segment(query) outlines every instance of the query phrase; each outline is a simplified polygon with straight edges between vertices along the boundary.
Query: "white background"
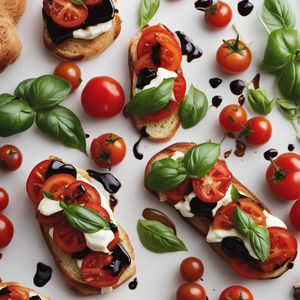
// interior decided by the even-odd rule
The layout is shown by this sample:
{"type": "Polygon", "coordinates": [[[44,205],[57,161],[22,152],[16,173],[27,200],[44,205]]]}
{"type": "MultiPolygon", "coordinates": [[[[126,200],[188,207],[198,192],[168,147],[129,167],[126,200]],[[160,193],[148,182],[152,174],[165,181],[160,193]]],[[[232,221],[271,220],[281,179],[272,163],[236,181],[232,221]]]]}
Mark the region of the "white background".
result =
{"type": "MultiPolygon", "coordinates": [[[[81,87],[63,103],[74,111],[80,118],[85,131],[92,136],[87,140],[88,148],[93,138],[105,132],[114,132],[125,138],[128,148],[126,159],[112,171],[123,184],[118,194],[119,202],[116,211],[117,216],[129,233],[136,255],[138,286],[134,291],[129,290],[127,283],[109,295],[90,297],[85,299],[95,299],[99,297],[108,300],[116,299],[173,300],[178,286],[183,282],[178,273],[179,264],[186,256],[197,256],[204,262],[205,270],[203,283],[210,300],[217,299],[223,289],[232,284],[241,284],[250,288],[256,299],[292,299],[292,284],[300,279],[300,267],[298,258],[294,268],[279,279],[267,281],[246,281],[234,275],[227,264],[215,254],[200,236],[180,218],[172,208],[158,202],[156,198],[146,192],[143,186],[143,173],[147,160],[155,153],[171,143],[155,144],[145,141],[141,144],[141,151],[146,155],[142,161],[135,160],[132,151],[132,146],[139,137],[129,122],[121,114],[109,120],[96,120],[86,115],[81,108],[80,99],[81,90],[90,78],[100,75],[108,75],[118,80],[124,87],[128,102],[130,80],[127,67],[127,52],[128,42],[138,29],[138,0],[119,1],[118,5],[123,21],[121,34],[115,43],[102,55],[90,61],[79,63],[82,70],[83,80],[81,87]],[[146,207],[154,207],[165,212],[175,221],[179,235],[188,246],[189,252],[158,255],[150,252],[143,248],[138,239],[136,228],[137,221],[146,207]]],[[[49,283],[39,290],[57,300],[81,298],[66,287],[41,236],[31,203],[27,198],[25,190],[26,178],[35,164],[51,155],[59,156],[66,161],[75,163],[85,168],[95,167],[92,161],[76,150],[66,148],[41,133],[34,126],[26,132],[7,138],[0,138],[0,145],[11,143],[17,145],[22,151],[24,158],[23,166],[15,173],[0,173],[0,185],[6,189],[10,196],[10,204],[5,213],[14,222],[15,232],[13,241],[7,248],[2,250],[3,257],[0,263],[0,275],[3,281],[13,280],[18,281],[29,287],[34,287],[33,280],[37,262],[43,262],[53,267],[53,276],[49,283]]],[[[223,39],[232,38],[236,35],[230,26],[224,30],[216,32],[209,29],[204,25],[202,13],[194,9],[194,0],[161,0],[161,6],[152,23],[163,22],[172,30],[182,30],[192,37],[203,50],[203,57],[189,64],[184,62],[183,67],[188,84],[193,83],[207,94],[209,102],[214,95],[220,94],[224,99],[222,106],[237,102],[237,98],[229,91],[229,82],[238,77],[225,75],[218,70],[215,60],[215,52],[223,39]],[[216,91],[210,87],[208,81],[212,77],[220,77],[224,79],[223,83],[216,91]]],[[[291,124],[275,109],[270,116],[273,126],[273,137],[269,143],[259,148],[248,147],[245,158],[238,158],[232,155],[227,160],[229,167],[237,178],[256,193],[271,209],[274,214],[279,216],[289,224],[288,215],[291,204],[279,201],[269,192],[264,177],[268,163],[263,159],[263,152],[270,148],[276,148],[281,152],[287,152],[288,143],[296,144],[296,152],[300,151],[291,124]]],[[[52,72],[59,60],[51,56],[44,48],[42,41],[41,1],[28,1],[28,7],[18,26],[23,46],[21,57],[0,76],[0,93],[12,92],[21,80],[52,72]]],[[[267,35],[257,16],[261,14],[262,0],[253,1],[256,9],[247,17],[240,17],[236,8],[238,1],[228,0],[233,10],[233,21],[239,28],[242,36],[251,46],[254,58],[250,69],[239,77],[249,82],[258,71],[258,65],[262,58],[267,35]]],[[[220,109],[211,108],[204,121],[189,130],[179,130],[171,142],[188,141],[201,142],[211,139],[216,142],[220,141],[224,135],[217,122],[220,109]]],[[[266,88],[271,96],[278,95],[274,77],[262,73],[262,87],[266,88]]],[[[300,1],[290,0],[295,12],[299,17],[300,9],[300,1]]],[[[226,140],[223,146],[224,151],[234,148],[234,140],[226,140]]]]}

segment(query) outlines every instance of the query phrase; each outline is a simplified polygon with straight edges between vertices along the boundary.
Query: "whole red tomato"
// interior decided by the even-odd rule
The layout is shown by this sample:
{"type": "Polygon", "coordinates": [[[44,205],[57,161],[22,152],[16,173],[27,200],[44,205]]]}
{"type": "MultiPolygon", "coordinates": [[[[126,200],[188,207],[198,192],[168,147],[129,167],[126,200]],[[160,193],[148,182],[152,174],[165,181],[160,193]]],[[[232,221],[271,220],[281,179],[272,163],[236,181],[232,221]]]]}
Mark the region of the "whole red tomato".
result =
{"type": "Polygon", "coordinates": [[[4,210],[7,207],[9,202],[9,198],[8,194],[5,189],[1,188],[0,189],[0,212],[4,210]]]}
{"type": "Polygon", "coordinates": [[[251,292],[246,288],[242,286],[231,286],[227,288],[220,294],[219,300],[254,300],[254,298],[251,292]]]}
{"type": "Polygon", "coordinates": [[[273,162],[271,159],[271,163],[267,170],[266,174],[266,178],[268,183],[271,190],[274,194],[282,199],[287,200],[295,200],[300,199],[300,155],[293,153],[285,153],[276,158],[273,162]]]}
{"type": "Polygon", "coordinates": [[[3,248],[7,246],[11,241],[13,237],[14,232],[14,228],[12,223],[5,215],[1,214],[0,215],[0,248],[3,248]]]}
{"type": "Polygon", "coordinates": [[[242,130],[242,127],[246,125],[247,121],[247,114],[243,107],[240,107],[242,106],[236,104],[232,104],[225,107],[224,107],[220,113],[219,118],[219,122],[221,127],[225,130],[232,132],[238,131],[242,130]]]}
{"type": "Polygon", "coordinates": [[[12,145],[5,145],[0,148],[0,168],[6,171],[14,171],[18,169],[21,165],[23,160],[21,152],[16,146],[12,145]]]}
{"type": "Polygon", "coordinates": [[[227,26],[230,22],[232,18],[232,11],[229,5],[226,3],[222,1],[218,1],[218,2],[212,5],[212,6],[205,10],[205,21],[211,28],[216,29],[221,29],[227,26]]]}
{"type": "Polygon", "coordinates": [[[185,279],[187,281],[192,282],[196,281],[202,278],[204,271],[204,266],[201,260],[195,257],[188,257],[181,262],[180,268],[180,272],[184,280],[185,279]]]}
{"type": "Polygon", "coordinates": [[[201,285],[197,283],[186,283],[182,285],[181,285],[177,291],[176,298],[176,300],[206,300],[206,294],[205,290],[202,285],[201,285]]]}
{"type": "Polygon", "coordinates": [[[290,212],[290,220],[293,227],[298,231],[300,231],[300,200],[297,200],[293,205],[290,212]]]}
{"type": "Polygon", "coordinates": [[[92,79],[87,83],[82,93],[81,98],[81,102],[83,107],[87,114],[93,117],[102,118],[109,118],[114,116],[119,113],[122,109],[124,105],[125,99],[124,92],[122,87],[117,81],[112,78],[105,76],[100,76],[92,79]]]}

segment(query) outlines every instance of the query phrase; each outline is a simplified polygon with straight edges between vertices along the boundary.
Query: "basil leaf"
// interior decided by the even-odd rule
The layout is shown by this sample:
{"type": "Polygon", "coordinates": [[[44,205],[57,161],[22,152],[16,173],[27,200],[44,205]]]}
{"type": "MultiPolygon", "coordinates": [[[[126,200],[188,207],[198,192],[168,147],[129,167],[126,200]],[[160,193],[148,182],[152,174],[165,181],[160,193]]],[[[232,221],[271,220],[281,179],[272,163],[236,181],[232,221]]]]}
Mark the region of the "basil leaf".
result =
{"type": "Polygon", "coordinates": [[[140,6],[140,28],[142,28],[149,23],[149,22],[153,17],[156,13],[160,5],[160,0],[142,0],[140,6]]]}
{"type": "Polygon", "coordinates": [[[298,106],[293,102],[288,100],[282,99],[277,99],[277,104],[281,110],[286,116],[287,117],[291,120],[297,118],[297,114],[300,110],[298,106]]]}
{"type": "Polygon", "coordinates": [[[262,226],[257,226],[251,230],[249,235],[250,241],[251,246],[254,252],[260,260],[264,262],[266,260],[267,260],[270,254],[270,240],[268,230],[266,227],[262,226]]]}
{"type": "Polygon", "coordinates": [[[79,119],[72,111],[62,106],[57,106],[49,110],[39,111],[38,110],[36,118],[36,123],[39,129],[43,132],[49,136],[54,138],[62,142],[65,146],[78,149],[84,153],[86,153],[86,140],[84,132],[79,119]]]}
{"type": "Polygon", "coordinates": [[[43,195],[47,198],[53,200],[54,199],[54,195],[52,193],[42,190],[43,195]]]}
{"type": "Polygon", "coordinates": [[[77,5],[83,5],[84,4],[84,0],[72,0],[72,4],[73,3],[77,5]]]}
{"type": "Polygon", "coordinates": [[[30,101],[31,106],[36,110],[42,110],[51,108],[57,105],[65,99],[69,94],[71,90],[71,86],[69,82],[62,78],[54,75],[45,75],[40,77],[39,77],[32,82],[29,91],[30,97],[31,98],[27,100],[30,101]]]}
{"type": "Polygon", "coordinates": [[[208,110],[208,103],[206,95],[201,91],[196,88],[192,85],[191,86],[188,93],[188,94],[183,101],[180,107],[180,116],[182,127],[185,129],[190,128],[194,126],[200,122],[205,116],[208,110]]]}
{"type": "Polygon", "coordinates": [[[214,166],[220,154],[220,145],[213,143],[203,143],[192,148],[186,153],[183,160],[183,164],[187,171],[189,177],[195,179],[200,178],[207,174],[214,166]]]}
{"type": "Polygon", "coordinates": [[[234,212],[233,217],[233,223],[236,230],[240,233],[245,236],[248,236],[250,231],[253,230],[254,227],[256,227],[256,224],[253,218],[242,210],[237,207],[234,212]]]}
{"type": "Polygon", "coordinates": [[[254,112],[259,113],[257,114],[265,115],[269,114],[272,110],[276,101],[274,98],[271,102],[268,98],[265,91],[261,89],[249,89],[248,92],[248,101],[250,105],[254,112]]]}
{"type": "Polygon", "coordinates": [[[178,185],[182,182],[187,178],[187,173],[185,169],[179,161],[176,161],[170,158],[165,158],[156,162],[152,165],[151,170],[148,174],[145,180],[145,184],[150,188],[156,191],[165,192],[170,190],[178,185]]]}
{"type": "Polygon", "coordinates": [[[14,95],[18,98],[24,99],[25,100],[30,103],[30,89],[31,85],[35,79],[36,78],[31,78],[29,79],[23,80],[17,87],[14,92],[14,95]]]}
{"type": "Polygon", "coordinates": [[[241,198],[243,198],[243,194],[242,196],[238,190],[235,185],[234,186],[232,183],[231,188],[230,194],[233,201],[235,201],[241,198]]]}
{"type": "Polygon", "coordinates": [[[28,104],[28,103],[21,99],[18,99],[11,95],[7,94],[1,94],[0,97],[0,136],[5,137],[13,135],[24,131],[28,129],[33,124],[35,115],[34,112],[28,104]]]}
{"type": "Polygon", "coordinates": [[[94,233],[101,230],[107,230],[111,229],[107,221],[102,217],[93,211],[89,209],[79,205],[70,205],[68,206],[62,206],[65,215],[69,223],[76,229],[82,232],[87,233],[94,233]]]}
{"type": "Polygon", "coordinates": [[[263,13],[263,19],[268,28],[272,31],[283,28],[289,28],[291,29],[295,27],[296,20],[295,15],[289,4],[290,3],[286,0],[265,0],[264,2],[263,13]]]}
{"type": "Polygon", "coordinates": [[[158,253],[163,253],[181,251],[187,251],[187,249],[183,242],[175,235],[172,229],[157,221],[149,220],[139,220],[137,225],[137,229],[140,240],[144,247],[153,252],[158,253]]]}
{"type": "Polygon", "coordinates": [[[175,78],[168,78],[163,81],[159,86],[144,90],[136,94],[127,105],[126,109],[129,114],[140,116],[147,115],[158,111],[167,106],[171,98],[173,92],[174,82],[175,78]]]}

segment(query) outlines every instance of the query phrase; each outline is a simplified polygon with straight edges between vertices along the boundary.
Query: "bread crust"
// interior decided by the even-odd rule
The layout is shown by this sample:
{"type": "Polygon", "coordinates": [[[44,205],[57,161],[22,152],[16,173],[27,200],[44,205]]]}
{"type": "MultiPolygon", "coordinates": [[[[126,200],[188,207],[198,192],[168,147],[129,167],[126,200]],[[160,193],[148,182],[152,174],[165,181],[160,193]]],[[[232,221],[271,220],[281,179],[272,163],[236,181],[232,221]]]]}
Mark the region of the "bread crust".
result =
{"type": "MultiPolygon", "coordinates": [[[[146,177],[150,171],[153,163],[163,158],[169,157],[173,155],[177,150],[184,153],[197,144],[190,142],[192,143],[177,143],[170,146],[164,149],[156,154],[151,158],[147,164],[144,175],[144,180],[146,177]]],[[[178,212],[181,217],[199,233],[205,238],[209,230],[211,223],[208,219],[194,215],[193,217],[189,218],[184,217],[178,212]]],[[[268,212],[270,213],[269,208],[263,203],[260,200],[257,196],[234,177],[233,177],[232,181],[239,191],[240,191],[247,195],[255,202],[268,212]]],[[[295,259],[291,259],[285,263],[282,267],[270,273],[265,273],[263,277],[258,279],[274,279],[279,277],[289,269],[290,269],[289,264],[295,259]]],[[[214,251],[220,255],[225,261],[229,263],[231,259],[223,250],[220,243],[208,243],[214,251]]],[[[159,198],[159,194],[157,192],[150,189],[145,185],[146,189],[153,194],[159,198]]]]}

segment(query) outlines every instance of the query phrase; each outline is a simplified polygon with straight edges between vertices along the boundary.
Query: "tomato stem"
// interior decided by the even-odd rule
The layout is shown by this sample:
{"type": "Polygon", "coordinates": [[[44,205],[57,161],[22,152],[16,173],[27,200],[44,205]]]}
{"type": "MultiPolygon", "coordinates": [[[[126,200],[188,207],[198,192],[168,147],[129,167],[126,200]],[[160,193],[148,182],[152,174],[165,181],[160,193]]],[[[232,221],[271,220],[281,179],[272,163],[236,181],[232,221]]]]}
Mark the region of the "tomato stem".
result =
{"type": "Polygon", "coordinates": [[[258,17],[261,23],[268,33],[269,35],[271,32],[269,28],[268,28],[266,24],[261,17],[257,14],[258,17]]]}
{"type": "Polygon", "coordinates": [[[274,169],[274,174],[273,179],[275,179],[275,180],[280,182],[281,181],[287,176],[287,174],[283,169],[276,165],[276,164],[272,158],[270,156],[270,159],[269,159],[274,169]]]}
{"type": "Polygon", "coordinates": [[[247,42],[243,38],[240,33],[240,32],[235,24],[232,25],[232,26],[238,37],[240,37],[240,40],[245,44],[246,48],[249,48],[249,46],[247,42]]]}

